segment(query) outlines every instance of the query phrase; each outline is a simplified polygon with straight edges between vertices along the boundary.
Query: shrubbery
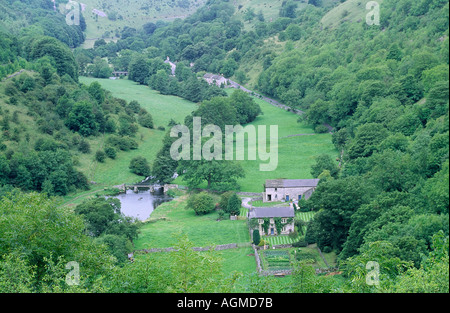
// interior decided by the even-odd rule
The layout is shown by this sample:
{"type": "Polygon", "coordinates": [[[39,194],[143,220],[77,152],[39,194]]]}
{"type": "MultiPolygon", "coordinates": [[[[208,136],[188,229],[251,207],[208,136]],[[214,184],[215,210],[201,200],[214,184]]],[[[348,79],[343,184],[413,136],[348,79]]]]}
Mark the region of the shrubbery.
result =
{"type": "Polygon", "coordinates": [[[98,150],[95,154],[95,160],[101,163],[105,163],[104,162],[107,156],[105,152],[101,150],[98,150]]]}
{"type": "Polygon", "coordinates": [[[253,244],[258,245],[259,245],[259,244],[261,240],[260,234],[258,229],[254,229],[253,232],[253,244]]]}
{"type": "Polygon", "coordinates": [[[143,156],[139,156],[134,158],[130,161],[129,168],[131,172],[141,176],[150,176],[151,172],[150,170],[150,166],[146,158],[142,157],[143,156]]]}
{"type": "Polygon", "coordinates": [[[214,200],[212,196],[205,192],[201,192],[201,193],[191,195],[188,200],[187,203],[186,208],[195,210],[196,215],[203,215],[211,212],[214,210],[215,204],[214,200]]]}

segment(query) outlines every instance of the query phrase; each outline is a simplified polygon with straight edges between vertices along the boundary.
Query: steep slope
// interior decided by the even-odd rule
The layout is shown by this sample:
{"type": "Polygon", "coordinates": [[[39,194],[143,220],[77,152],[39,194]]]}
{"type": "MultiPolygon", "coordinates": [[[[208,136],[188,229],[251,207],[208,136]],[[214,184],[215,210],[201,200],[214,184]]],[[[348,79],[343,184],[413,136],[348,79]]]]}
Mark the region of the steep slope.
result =
{"type": "Polygon", "coordinates": [[[116,40],[125,26],[136,28],[141,28],[145,23],[161,21],[168,22],[178,18],[184,18],[196,11],[199,7],[203,6],[206,0],[178,0],[168,1],[158,0],[154,1],[138,0],[117,0],[113,1],[99,0],[84,0],[79,2],[81,3],[81,9],[86,21],[86,41],[83,47],[88,48],[92,47],[95,41],[100,38],[116,40]]]}

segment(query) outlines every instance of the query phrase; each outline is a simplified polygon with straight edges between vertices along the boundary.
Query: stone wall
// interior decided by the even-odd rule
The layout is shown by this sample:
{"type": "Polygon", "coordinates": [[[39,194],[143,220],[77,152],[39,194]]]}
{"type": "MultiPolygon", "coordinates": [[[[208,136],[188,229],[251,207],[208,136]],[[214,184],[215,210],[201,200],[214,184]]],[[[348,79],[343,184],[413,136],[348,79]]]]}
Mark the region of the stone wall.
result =
{"type": "MultiPolygon", "coordinates": [[[[213,250],[220,251],[220,250],[235,249],[241,247],[246,247],[252,245],[249,243],[242,243],[238,244],[236,243],[232,243],[230,244],[216,245],[213,250]]],[[[137,250],[133,252],[137,252],[152,253],[163,252],[167,252],[176,251],[178,250],[172,247],[168,247],[170,248],[156,248],[137,250]]],[[[197,251],[207,251],[211,249],[213,247],[207,246],[205,247],[193,247],[192,250],[197,251]]]]}

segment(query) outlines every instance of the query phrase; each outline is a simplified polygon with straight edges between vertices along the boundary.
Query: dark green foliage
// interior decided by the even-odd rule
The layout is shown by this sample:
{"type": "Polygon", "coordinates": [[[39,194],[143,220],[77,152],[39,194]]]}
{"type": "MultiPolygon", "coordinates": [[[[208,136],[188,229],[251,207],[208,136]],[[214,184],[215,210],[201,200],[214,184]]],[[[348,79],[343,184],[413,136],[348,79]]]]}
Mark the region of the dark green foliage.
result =
{"type": "Polygon", "coordinates": [[[94,135],[98,130],[98,124],[95,118],[93,111],[93,105],[88,102],[79,102],[75,103],[68,115],[68,118],[66,122],[67,127],[72,130],[79,132],[81,135],[86,136],[94,135]]]}
{"type": "Polygon", "coordinates": [[[143,156],[139,156],[134,158],[130,161],[129,168],[131,172],[141,176],[150,176],[151,172],[150,171],[150,166],[146,158],[142,157],[143,156]]]}
{"type": "Polygon", "coordinates": [[[129,78],[132,80],[137,82],[141,84],[145,84],[150,72],[148,61],[142,56],[138,56],[131,61],[129,67],[129,78]]]}
{"type": "Polygon", "coordinates": [[[198,161],[187,161],[181,160],[179,163],[178,172],[186,171],[183,176],[184,179],[190,187],[196,187],[206,181],[208,190],[223,191],[236,190],[240,187],[237,184],[237,179],[245,176],[244,175],[243,170],[240,164],[235,162],[223,160],[215,160],[207,161],[203,159],[198,161]]]}
{"type": "Polygon", "coordinates": [[[229,198],[226,210],[226,212],[230,214],[231,215],[239,215],[240,213],[241,203],[241,199],[235,194],[234,194],[229,198]]]}
{"type": "Polygon", "coordinates": [[[215,206],[214,200],[211,195],[205,192],[201,192],[201,193],[191,195],[188,200],[186,206],[187,209],[192,209],[195,211],[196,215],[202,215],[207,214],[213,211],[214,209],[214,204],[215,206]]]}
{"type": "Polygon", "coordinates": [[[257,246],[258,245],[259,245],[261,239],[260,234],[258,229],[254,229],[253,232],[253,244],[257,246]]]}
{"type": "Polygon", "coordinates": [[[106,198],[100,197],[94,199],[86,200],[75,208],[75,213],[82,215],[87,224],[86,227],[89,235],[96,237],[106,234],[122,236],[131,241],[137,237],[138,233],[138,226],[132,218],[123,216],[120,211],[120,200],[113,198],[106,198]]]}
{"type": "MultiPolygon", "coordinates": [[[[0,278],[3,292],[5,288],[5,278],[12,273],[5,269],[5,260],[15,255],[13,267],[21,270],[14,273],[20,276],[13,279],[8,278],[8,289],[12,292],[20,290],[24,292],[40,292],[54,290],[70,290],[64,280],[66,273],[64,266],[70,260],[78,260],[83,259],[90,264],[85,270],[85,274],[96,276],[104,265],[112,263],[103,247],[93,244],[89,237],[85,236],[83,220],[69,210],[60,206],[52,199],[48,199],[46,195],[35,193],[22,193],[14,191],[1,198],[0,204],[0,213],[2,217],[0,224],[0,234],[2,241],[0,252],[3,256],[0,265],[0,278]],[[24,285],[28,288],[26,290],[14,288],[24,285]]],[[[81,285],[85,287],[89,287],[89,282],[82,280],[81,285]]]]}
{"type": "Polygon", "coordinates": [[[116,149],[112,147],[106,147],[104,150],[105,153],[107,157],[112,158],[110,159],[115,159],[117,154],[116,149]]]}
{"type": "Polygon", "coordinates": [[[298,5],[295,1],[289,0],[288,1],[284,1],[280,10],[279,15],[281,17],[295,18],[296,16],[296,10],[298,5]]]}
{"type": "Polygon", "coordinates": [[[314,164],[311,168],[311,175],[315,178],[316,178],[325,170],[326,170],[330,171],[330,175],[335,178],[336,178],[339,172],[339,169],[335,161],[327,154],[323,154],[316,157],[316,164],[314,164]]]}
{"type": "Polygon", "coordinates": [[[102,104],[105,100],[105,93],[101,86],[98,82],[92,82],[88,88],[88,90],[89,94],[96,100],[98,104],[102,104]]]}
{"type": "Polygon", "coordinates": [[[129,137],[123,137],[115,135],[110,135],[106,140],[106,144],[113,147],[123,151],[128,151],[133,149],[137,149],[138,145],[138,143],[133,139],[129,137]]]}
{"type": "Polygon", "coordinates": [[[15,153],[8,162],[4,160],[2,166],[4,170],[9,172],[7,182],[4,175],[3,179],[7,183],[25,190],[34,190],[39,191],[43,190],[52,195],[65,195],[70,191],[77,189],[88,189],[86,177],[81,173],[75,170],[69,151],[62,150],[58,148],[54,150],[49,150],[33,151],[25,155],[19,153],[15,153]]]}
{"type": "Polygon", "coordinates": [[[177,139],[170,137],[170,132],[166,132],[163,140],[163,144],[162,148],[158,152],[152,166],[153,170],[153,176],[155,176],[155,181],[162,183],[168,183],[172,181],[178,165],[178,161],[173,159],[170,154],[170,150],[172,143],[177,139]]]}
{"type": "Polygon", "coordinates": [[[126,136],[134,137],[138,130],[138,126],[135,122],[135,118],[132,116],[125,114],[120,114],[119,117],[119,127],[118,131],[119,135],[126,136]]]}
{"type": "Polygon", "coordinates": [[[254,100],[254,99],[242,90],[235,90],[230,97],[230,102],[232,106],[236,109],[237,119],[239,124],[243,125],[252,122],[256,117],[262,113],[262,112],[258,104],[254,100]]]}
{"type": "Polygon", "coordinates": [[[368,203],[371,197],[375,194],[375,190],[373,186],[361,183],[360,177],[349,177],[343,179],[326,181],[325,183],[319,184],[316,190],[308,201],[311,201],[315,210],[323,209],[316,214],[310,225],[308,226],[306,237],[308,242],[316,242],[320,248],[330,246],[334,249],[340,251],[347,238],[348,232],[352,222],[351,215],[363,204],[368,203]]]}
{"type": "Polygon", "coordinates": [[[82,140],[80,141],[78,146],[78,150],[83,153],[90,153],[91,149],[90,151],[90,146],[88,142],[84,139],[80,139],[82,140]]]}
{"type": "Polygon", "coordinates": [[[94,242],[98,244],[104,244],[108,247],[111,254],[116,258],[119,263],[125,263],[128,259],[127,255],[132,249],[132,244],[125,236],[117,234],[106,234],[97,238],[94,242]]]}
{"type": "Polygon", "coordinates": [[[144,113],[146,114],[140,114],[138,117],[138,123],[143,127],[153,129],[154,127],[153,120],[152,116],[148,113],[144,113]]]}
{"type": "Polygon", "coordinates": [[[318,125],[316,126],[315,126],[314,130],[315,132],[320,134],[321,133],[325,133],[329,132],[329,130],[327,126],[323,125],[318,125]]]}
{"type": "Polygon", "coordinates": [[[98,150],[95,154],[95,160],[101,163],[105,163],[104,162],[107,156],[105,152],[101,150],[98,150]]]}
{"type": "Polygon", "coordinates": [[[63,44],[57,40],[53,38],[49,37],[39,37],[32,41],[27,48],[27,52],[31,60],[38,59],[44,56],[48,56],[53,58],[56,66],[57,72],[60,76],[67,74],[76,81],[78,80],[78,67],[74,57],[71,51],[63,44]]]}
{"type": "Polygon", "coordinates": [[[229,199],[236,193],[232,191],[228,191],[221,194],[219,203],[218,203],[220,208],[224,210],[227,210],[229,201],[229,199]]]}
{"type": "Polygon", "coordinates": [[[87,69],[87,73],[92,76],[98,78],[108,78],[112,76],[112,70],[111,68],[105,60],[98,57],[94,59],[94,63],[93,64],[88,66],[87,69]]]}
{"type": "Polygon", "coordinates": [[[370,156],[376,148],[376,146],[384,140],[388,136],[388,132],[382,125],[375,123],[368,123],[363,125],[362,125],[356,130],[355,137],[350,146],[348,150],[349,155],[351,158],[366,157],[370,156]]]}

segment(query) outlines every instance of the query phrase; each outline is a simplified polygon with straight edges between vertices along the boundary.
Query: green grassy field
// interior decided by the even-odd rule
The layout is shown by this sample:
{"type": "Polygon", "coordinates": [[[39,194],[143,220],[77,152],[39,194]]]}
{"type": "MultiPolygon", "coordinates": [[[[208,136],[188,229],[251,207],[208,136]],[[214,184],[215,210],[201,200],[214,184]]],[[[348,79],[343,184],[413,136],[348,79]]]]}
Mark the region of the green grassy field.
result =
{"type": "Polygon", "coordinates": [[[179,97],[162,95],[157,91],[151,89],[144,85],[140,85],[130,80],[124,79],[115,80],[107,79],[101,79],[89,77],[80,77],[79,80],[83,83],[88,85],[95,81],[99,82],[103,88],[111,92],[113,96],[128,101],[136,100],[147,110],[151,113],[156,127],[161,126],[167,127],[168,122],[172,119],[179,123],[183,122],[185,117],[197,108],[197,104],[181,98],[179,97]]]}
{"type": "MultiPolygon", "coordinates": [[[[276,179],[280,178],[293,179],[303,179],[312,178],[310,172],[310,168],[315,162],[314,157],[321,154],[329,154],[334,158],[339,155],[331,141],[331,134],[314,134],[312,127],[303,123],[297,123],[298,115],[284,110],[274,106],[258,98],[254,98],[263,111],[263,115],[258,116],[250,125],[254,125],[257,131],[259,125],[266,125],[268,135],[271,124],[278,126],[278,165],[275,171],[260,171],[259,167],[261,163],[267,163],[267,161],[260,161],[257,154],[256,160],[250,160],[238,161],[244,169],[245,177],[237,181],[241,187],[241,191],[252,192],[262,192],[264,183],[266,179],[276,179]]],[[[244,146],[245,151],[247,153],[248,145],[247,139],[244,146]]],[[[176,180],[176,183],[183,184],[181,177],[176,180]]],[[[267,139],[267,150],[269,150],[269,139],[267,139]]]]}
{"type": "MultiPolygon", "coordinates": [[[[255,100],[261,107],[263,114],[251,123],[257,130],[257,125],[265,125],[268,132],[271,125],[276,125],[278,129],[278,165],[275,171],[265,172],[259,170],[259,165],[265,161],[253,160],[238,161],[243,166],[246,176],[238,181],[242,191],[255,192],[261,192],[266,179],[287,178],[311,178],[310,168],[314,161],[315,156],[324,153],[337,157],[337,152],[331,142],[331,134],[315,134],[312,128],[308,125],[297,122],[298,116],[274,106],[262,100],[255,98],[255,100]],[[290,135],[311,134],[289,137],[290,135]]],[[[177,97],[161,95],[157,92],[128,80],[118,80],[100,79],[81,77],[80,81],[86,84],[97,81],[115,96],[129,101],[136,100],[152,114],[156,126],[167,126],[168,121],[172,118],[177,122],[182,122],[185,116],[195,110],[196,104],[177,97]]],[[[103,183],[112,180],[118,184],[125,182],[129,179],[137,179],[127,169],[129,160],[136,155],[143,155],[152,161],[160,149],[164,131],[141,129],[137,138],[142,138],[139,149],[135,151],[122,153],[123,157],[119,156],[117,160],[95,165],[95,174],[91,176],[94,181],[103,183]],[[113,168],[108,163],[114,162],[113,168]]],[[[92,169],[94,165],[83,163],[82,167],[92,169]]],[[[178,178],[175,183],[183,184],[182,178],[178,178]]],[[[247,149],[247,142],[244,148],[247,149]]]]}
{"type": "Polygon", "coordinates": [[[226,219],[217,222],[218,214],[215,212],[205,215],[199,216],[195,215],[194,210],[185,210],[186,201],[186,197],[180,197],[172,201],[165,203],[157,207],[152,213],[151,219],[161,219],[157,222],[144,224],[140,229],[141,233],[135,243],[135,250],[143,249],[171,247],[176,244],[176,239],[174,235],[181,233],[187,234],[188,238],[196,247],[203,247],[221,244],[238,243],[248,243],[250,240],[247,225],[245,220],[239,220],[233,221],[226,219]]]}
{"type": "MultiPolygon", "coordinates": [[[[251,124],[257,128],[258,125],[266,125],[268,130],[272,124],[278,126],[278,165],[276,170],[268,172],[260,171],[259,168],[260,163],[266,163],[258,160],[252,161],[248,160],[244,161],[240,161],[244,169],[246,177],[238,181],[240,183],[242,191],[255,192],[262,192],[264,183],[266,179],[271,179],[284,178],[288,179],[303,178],[312,178],[310,171],[310,167],[315,163],[314,157],[320,154],[329,154],[334,157],[338,154],[332,143],[330,134],[323,134],[305,135],[289,137],[287,136],[302,134],[314,134],[313,128],[305,124],[296,122],[299,116],[276,107],[262,100],[255,98],[255,100],[260,106],[264,114],[257,117],[255,121],[251,124]]],[[[269,139],[267,144],[269,147],[269,139]]]]}
{"type": "Polygon", "coordinates": [[[243,273],[251,273],[255,272],[256,268],[256,262],[253,249],[250,247],[246,248],[242,248],[217,251],[217,255],[223,259],[222,268],[223,273],[226,275],[233,271],[237,271],[243,273]]]}
{"type": "MultiPolygon", "coordinates": [[[[331,10],[326,14],[325,14],[321,20],[321,23],[326,27],[334,28],[344,21],[357,22],[365,22],[366,18],[366,14],[371,11],[366,9],[366,5],[370,0],[347,0],[331,10]]],[[[381,5],[382,4],[382,0],[376,2],[381,5]]]]}
{"type": "Polygon", "coordinates": [[[276,236],[263,236],[263,238],[264,240],[269,242],[271,246],[276,245],[291,244],[299,240],[298,239],[298,238],[293,239],[291,238],[287,235],[280,235],[276,236]]]}
{"type": "Polygon", "coordinates": [[[295,217],[298,219],[300,219],[306,222],[308,222],[312,219],[316,212],[311,211],[309,212],[301,212],[297,211],[295,214],[295,217]]]}

